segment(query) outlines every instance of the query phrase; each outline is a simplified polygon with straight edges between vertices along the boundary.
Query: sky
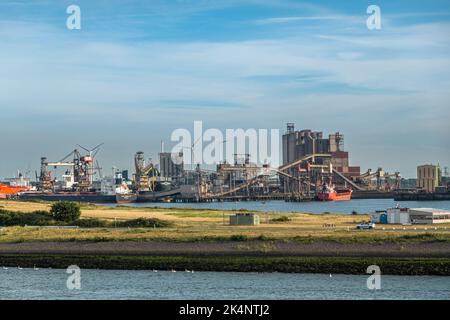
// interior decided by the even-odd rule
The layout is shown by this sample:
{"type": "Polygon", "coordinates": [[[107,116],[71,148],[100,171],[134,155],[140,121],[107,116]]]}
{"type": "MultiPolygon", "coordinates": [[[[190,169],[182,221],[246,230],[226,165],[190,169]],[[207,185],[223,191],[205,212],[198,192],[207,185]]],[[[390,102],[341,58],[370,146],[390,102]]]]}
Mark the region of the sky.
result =
{"type": "Polygon", "coordinates": [[[19,170],[33,174],[38,169],[41,155],[52,161],[60,160],[79,144],[89,148],[104,143],[97,157],[105,171],[112,167],[132,169],[134,152],[143,150],[147,158],[157,159],[161,140],[170,148],[170,134],[177,128],[193,129],[193,121],[202,120],[204,128],[280,129],[284,133],[286,122],[295,122],[296,128],[323,131],[325,135],[338,131],[345,135],[345,150],[350,152],[350,165],[360,165],[362,171],[382,167],[389,172],[401,171],[403,177],[415,177],[417,164],[438,163],[443,167],[450,165],[450,1],[377,1],[211,0],[136,1],[100,0],[33,0],[1,0],[0,8],[0,177],[11,177],[19,170]],[[81,10],[81,30],[70,30],[66,28],[67,6],[77,4],[81,10]],[[381,30],[369,30],[366,25],[368,5],[377,4],[381,10],[381,30]]]}

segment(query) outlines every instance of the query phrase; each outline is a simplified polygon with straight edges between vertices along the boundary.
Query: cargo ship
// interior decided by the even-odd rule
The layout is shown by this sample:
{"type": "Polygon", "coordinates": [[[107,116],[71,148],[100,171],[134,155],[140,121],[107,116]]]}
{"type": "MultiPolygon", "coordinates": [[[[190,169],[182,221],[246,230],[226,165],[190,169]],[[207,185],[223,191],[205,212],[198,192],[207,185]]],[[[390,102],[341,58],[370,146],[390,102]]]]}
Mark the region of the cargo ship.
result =
{"type": "Polygon", "coordinates": [[[323,201],[346,201],[351,200],[352,192],[353,192],[350,188],[337,189],[333,186],[326,185],[322,185],[322,186],[317,194],[317,196],[318,200],[323,201]]]}
{"type": "Polygon", "coordinates": [[[72,201],[77,202],[100,203],[131,203],[136,201],[137,195],[133,193],[102,194],[95,192],[53,192],[49,193],[43,192],[25,192],[17,194],[20,200],[31,200],[54,201],[72,201]]]}
{"type": "Polygon", "coordinates": [[[123,180],[121,176],[118,175],[110,178],[103,178],[101,181],[100,191],[87,191],[85,192],[69,190],[63,190],[51,192],[31,192],[22,192],[18,194],[18,198],[22,200],[33,200],[56,201],[71,201],[78,202],[101,203],[131,203],[137,201],[137,194],[131,191],[123,180]]]}

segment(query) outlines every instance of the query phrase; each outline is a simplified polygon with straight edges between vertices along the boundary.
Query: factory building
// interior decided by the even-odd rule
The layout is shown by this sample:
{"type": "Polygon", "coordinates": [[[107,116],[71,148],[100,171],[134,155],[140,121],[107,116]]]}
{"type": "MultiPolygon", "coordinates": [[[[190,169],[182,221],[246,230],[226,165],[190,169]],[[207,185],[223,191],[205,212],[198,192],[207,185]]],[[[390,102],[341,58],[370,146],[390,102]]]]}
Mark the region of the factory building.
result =
{"type": "Polygon", "coordinates": [[[183,154],[181,153],[174,154],[167,152],[161,152],[159,155],[159,163],[160,177],[166,180],[170,180],[170,179],[182,177],[184,172],[183,154]],[[180,163],[174,163],[173,159],[176,158],[180,159],[180,163]]]}
{"type": "Polygon", "coordinates": [[[435,189],[441,185],[442,173],[439,165],[425,164],[427,165],[421,165],[417,167],[417,178],[416,187],[420,189],[430,193],[435,192],[435,189]]]}
{"type": "Polygon", "coordinates": [[[343,150],[344,136],[338,132],[329,135],[328,138],[324,138],[323,133],[318,131],[313,131],[308,129],[304,130],[296,131],[293,123],[287,123],[287,132],[283,135],[282,140],[283,165],[290,163],[303,157],[309,155],[316,153],[327,154],[331,154],[331,163],[336,170],[348,177],[356,176],[360,176],[360,166],[349,166],[349,153],[343,150]]]}

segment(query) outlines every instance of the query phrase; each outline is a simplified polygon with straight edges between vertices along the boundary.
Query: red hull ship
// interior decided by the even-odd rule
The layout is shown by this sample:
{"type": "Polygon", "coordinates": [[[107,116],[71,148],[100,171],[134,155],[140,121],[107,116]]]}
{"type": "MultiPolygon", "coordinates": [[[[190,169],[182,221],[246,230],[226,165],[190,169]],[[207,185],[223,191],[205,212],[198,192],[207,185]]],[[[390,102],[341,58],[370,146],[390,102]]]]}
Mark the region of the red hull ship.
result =
{"type": "Polygon", "coordinates": [[[345,189],[336,189],[336,190],[332,187],[327,186],[325,185],[319,191],[317,195],[317,198],[321,201],[346,201],[351,200],[352,193],[353,191],[352,190],[347,188],[345,189]]]}
{"type": "Polygon", "coordinates": [[[23,187],[19,187],[11,186],[3,184],[0,184],[0,198],[5,198],[8,196],[12,195],[16,195],[21,192],[30,190],[28,189],[30,188],[23,187]]]}

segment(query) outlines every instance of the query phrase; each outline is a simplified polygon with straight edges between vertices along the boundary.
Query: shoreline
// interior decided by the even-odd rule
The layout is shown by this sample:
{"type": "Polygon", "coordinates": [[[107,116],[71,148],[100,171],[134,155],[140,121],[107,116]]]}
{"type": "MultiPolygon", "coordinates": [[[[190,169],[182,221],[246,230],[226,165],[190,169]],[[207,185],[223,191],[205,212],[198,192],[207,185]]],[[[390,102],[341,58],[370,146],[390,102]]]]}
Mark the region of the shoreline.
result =
{"type": "Polygon", "coordinates": [[[371,265],[379,265],[382,274],[393,275],[423,276],[427,275],[450,276],[450,258],[404,258],[382,257],[334,257],[286,256],[278,257],[271,256],[265,257],[259,256],[178,256],[92,255],[16,255],[2,254],[0,258],[0,264],[6,267],[14,267],[31,268],[35,267],[46,268],[65,269],[69,266],[76,265],[83,269],[120,270],[171,270],[182,271],[187,270],[215,272],[260,272],[342,274],[367,275],[367,268],[371,265]]]}
{"type": "Polygon", "coordinates": [[[42,242],[0,244],[0,266],[13,267],[66,268],[71,265],[77,265],[83,269],[149,270],[184,270],[230,272],[258,272],[366,274],[367,267],[371,265],[379,265],[383,274],[402,275],[431,275],[450,276],[450,249],[448,245],[434,242],[420,243],[341,244],[332,242],[300,243],[281,241],[232,241],[205,243],[170,243],[154,242],[42,242]]]}

